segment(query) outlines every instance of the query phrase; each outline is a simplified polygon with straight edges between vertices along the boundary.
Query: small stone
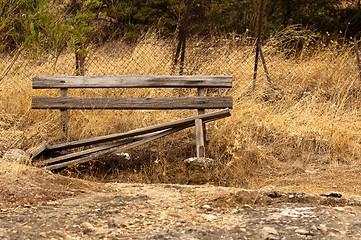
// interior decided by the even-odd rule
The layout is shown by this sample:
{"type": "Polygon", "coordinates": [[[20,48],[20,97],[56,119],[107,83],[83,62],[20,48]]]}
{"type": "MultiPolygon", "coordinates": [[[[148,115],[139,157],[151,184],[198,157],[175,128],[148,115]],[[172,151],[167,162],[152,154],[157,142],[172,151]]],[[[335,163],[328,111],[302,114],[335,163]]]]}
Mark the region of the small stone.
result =
{"type": "Polygon", "coordinates": [[[95,227],[90,223],[88,222],[84,222],[80,224],[80,226],[83,230],[83,233],[86,234],[90,233],[95,231],[95,227]]]}
{"type": "Polygon", "coordinates": [[[202,208],[203,209],[209,211],[213,210],[212,209],[212,207],[211,206],[206,204],[207,205],[203,205],[202,208]]]}
{"type": "Polygon", "coordinates": [[[313,231],[315,231],[320,230],[314,225],[312,225],[311,230],[313,231]]]}
{"type": "Polygon", "coordinates": [[[262,238],[271,240],[275,240],[279,239],[279,238],[278,234],[279,235],[278,231],[274,228],[270,227],[264,227],[261,232],[262,238]]]}
{"type": "Polygon", "coordinates": [[[268,197],[273,198],[279,198],[285,195],[283,194],[285,193],[283,193],[276,191],[271,191],[267,193],[266,193],[268,197]]]}
{"type": "Polygon", "coordinates": [[[335,207],[334,209],[340,212],[345,212],[346,211],[345,208],[341,207],[335,207]]]}
{"type": "Polygon", "coordinates": [[[270,227],[264,227],[262,230],[268,234],[277,235],[278,235],[278,231],[274,228],[270,227]]]}
{"type": "Polygon", "coordinates": [[[341,198],[342,196],[342,194],[337,192],[331,192],[329,193],[325,193],[321,194],[321,196],[328,197],[341,198]]]}
{"type": "Polygon", "coordinates": [[[231,214],[236,214],[240,213],[240,209],[232,209],[231,212],[231,214]]]}
{"type": "Polygon", "coordinates": [[[210,214],[208,214],[203,217],[208,221],[213,221],[217,219],[218,217],[214,215],[210,214]]]}
{"type": "Polygon", "coordinates": [[[127,219],[126,219],[123,217],[120,216],[118,217],[119,216],[112,218],[108,221],[108,226],[113,228],[118,227],[116,228],[122,227],[126,227],[128,224],[127,219]]]}
{"type": "Polygon", "coordinates": [[[302,235],[312,235],[312,233],[311,232],[304,229],[299,229],[295,230],[295,233],[302,235]]]}
{"type": "Polygon", "coordinates": [[[13,162],[23,164],[30,164],[31,160],[29,154],[28,154],[24,151],[20,149],[17,149],[13,148],[15,149],[10,149],[6,151],[3,157],[3,159],[9,162],[13,162]]]}
{"type": "Polygon", "coordinates": [[[322,233],[326,233],[328,230],[327,226],[324,224],[320,224],[318,228],[322,233]]]}

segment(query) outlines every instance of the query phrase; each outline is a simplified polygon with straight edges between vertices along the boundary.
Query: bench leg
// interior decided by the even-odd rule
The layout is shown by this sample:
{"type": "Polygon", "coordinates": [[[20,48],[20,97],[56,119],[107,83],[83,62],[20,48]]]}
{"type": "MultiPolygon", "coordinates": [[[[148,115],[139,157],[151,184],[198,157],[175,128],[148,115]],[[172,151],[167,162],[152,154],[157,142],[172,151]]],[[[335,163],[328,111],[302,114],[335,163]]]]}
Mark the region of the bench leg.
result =
{"type": "MultiPolygon", "coordinates": [[[[63,135],[64,138],[65,136],[65,139],[68,139],[68,131],[69,119],[68,110],[60,110],[61,114],[61,118],[60,116],[61,122],[61,127],[63,135]]],[[[61,88],[61,97],[67,97],[68,95],[68,88],[61,88]]]]}
{"type": "Polygon", "coordinates": [[[202,119],[197,119],[195,120],[196,136],[196,142],[197,158],[205,157],[205,152],[204,135],[203,123],[202,119]]]}
{"type": "Polygon", "coordinates": [[[61,110],[61,127],[63,136],[66,140],[68,137],[68,128],[69,124],[68,126],[69,119],[68,110],[61,110]]]}

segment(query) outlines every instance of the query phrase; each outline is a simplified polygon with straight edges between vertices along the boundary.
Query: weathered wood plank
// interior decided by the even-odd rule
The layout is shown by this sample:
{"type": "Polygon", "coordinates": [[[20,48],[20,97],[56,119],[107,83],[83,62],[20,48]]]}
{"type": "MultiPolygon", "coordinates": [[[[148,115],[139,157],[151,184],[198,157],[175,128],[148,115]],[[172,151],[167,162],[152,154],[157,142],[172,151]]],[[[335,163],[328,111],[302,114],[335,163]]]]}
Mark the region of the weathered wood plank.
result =
{"type": "Polygon", "coordinates": [[[86,139],[64,143],[59,144],[51,146],[48,146],[47,151],[58,151],[63,150],[96,144],[132,137],[171,128],[190,126],[194,125],[195,119],[201,119],[204,123],[230,116],[230,112],[229,109],[223,109],[223,110],[191,117],[178,120],[166,123],[159,124],[147,127],[137,129],[133,130],[123,133],[118,133],[86,139]]]}
{"type": "Polygon", "coordinates": [[[50,97],[32,97],[32,109],[88,109],[92,110],[95,109],[132,110],[141,109],[147,110],[166,109],[170,110],[175,109],[213,109],[232,108],[233,104],[232,97],[226,96],[222,97],[191,97],[169,98],[92,98],[50,97]]]}
{"type": "MultiPolygon", "coordinates": [[[[198,88],[198,96],[201,97],[205,96],[205,89],[203,88],[198,88]]],[[[203,126],[203,132],[204,140],[204,144],[206,144],[206,127],[204,123],[203,126]]],[[[198,109],[198,114],[203,114],[205,113],[205,109],[203,107],[202,109],[198,109]]]]}
{"type": "MultiPolygon", "coordinates": [[[[34,163],[34,166],[40,167],[52,164],[59,162],[63,162],[66,161],[86,155],[118,147],[125,145],[145,139],[156,136],[158,137],[161,136],[165,136],[160,134],[163,132],[167,132],[167,135],[176,131],[172,128],[169,129],[163,130],[152,133],[146,134],[138,137],[134,137],[119,141],[110,143],[104,145],[98,146],[88,149],[77,152],[71,153],[57,157],[41,161],[34,163]]],[[[179,131],[191,126],[184,126],[186,127],[182,127],[174,128],[178,131],[179,131]]]]}
{"type": "Polygon", "coordinates": [[[69,160],[86,155],[106,150],[124,145],[128,144],[130,143],[142,139],[139,137],[134,137],[136,138],[127,139],[112,143],[107,144],[100,146],[77,152],[71,153],[57,157],[52,158],[34,163],[33,165],[37,167],[40,167],[52,164],[63,161],[69,160]]]}
{"type": "Polygon", "coordinates": [[[127,144],[119,147],[111,148],[111,149],[96,153],[92,154],[89,156],[87,156],[72,160],[48,166],[44,167],[49,170],[53,170],[66,167],[73,164],[77,164],[87,162],[89,161],[111,153],[116,150],[117,151],[123,151],[127,149],[133,148],[152,141],[159,138],[163,137],[176,132],[182,130],[182,128],[173,128],[166,130],[156,134],[152,134],[151,136],[148,136],[138,141],[127,144]]]}
{"type": "Polygon", "coordinates": [[[196,150],[197,158],[205,157],[205,147],[204,138],[203,123],[201,119],[197,119],[195,120],[196,136],[196,150]]]}
{"type": "Polygon", "coordinates": [[[32,84],[33,89],[62,88],[156,88],[177,88],[175,87],[190,88],[202,87],[209,88],[232,88],[232,76],[227,76],[215,75],[209,76],[205,75],[177,76],[168,75],[170,76],[37,76],[33,77],[32,84]]]}
{"type": "MultiPolygon", "coordinates": [[[[68,110],[64,109],[63,109],[59,111],[61,111],[61,117],[60,115],[61,123],[61,127],[63,134],[66,139],[68,138],[69,120],[69,115],[68,110]]],[[[68,97],[68,88],[61,88],[61,97],[68,97]]]]}
{"type": "Polygon", "coordinates": [[[49,145],[47,141],[44,141],[39,144],[31,148],[26,151],[29,155],[31,159],[37,158],[36,157],[44,152],[49,145]]]}

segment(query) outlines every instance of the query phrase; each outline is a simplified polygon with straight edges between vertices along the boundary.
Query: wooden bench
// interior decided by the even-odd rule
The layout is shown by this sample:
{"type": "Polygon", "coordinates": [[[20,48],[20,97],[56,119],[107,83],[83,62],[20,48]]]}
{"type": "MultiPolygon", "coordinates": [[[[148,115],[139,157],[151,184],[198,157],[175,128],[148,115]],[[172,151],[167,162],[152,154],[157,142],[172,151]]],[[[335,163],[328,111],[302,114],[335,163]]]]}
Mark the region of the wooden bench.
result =
{"type": "MultiPolygon", "coordinates": [[[[32,109],[58,109],[61,113],[61,125],[64,135],[67,136],[69,120],[68,111],[77,109],[138,110],[162,110],[185,109],[197,109],[199,117],[191,118],[196,129],[196,135],[197,157],[205,157],[205,128],[204,123],[208,121],[218,119],[222,117],[229,116],[229,110],[222,110],[218,113],[213,113],[205,114],[205,109],[232,109],[233,101],[231,96],[205,96],[205,89],[210,88],[232,88],[232,76],[35,76],[32,80],[32,89],[60,89],[60,97],[32,96],[32,109]],[[197,95],[192,97],[158,97],[136,98],[138,97],[116,98],[68,97],[68,91],[71,88],[172,88],[198,88],[197,95]]],[[[180,125],[170,125],[173,130],[178,129],[190,126],[188,120],[184,119],[188,124],[183,124],[181,128],[180,125]]],[[[162,130],[157,127],[151,128],[153,132],[162,130]]],[[[114,138],[106,138],[106,141],[114,140],[114,138]]],[[[68,143],[64,144],[79,146],[77,144],[68,143]]],[[[162,129],[167,131],[167,128],[162,129]]],[[[53,148],[50,145],[49,149],[53,148]]]]}

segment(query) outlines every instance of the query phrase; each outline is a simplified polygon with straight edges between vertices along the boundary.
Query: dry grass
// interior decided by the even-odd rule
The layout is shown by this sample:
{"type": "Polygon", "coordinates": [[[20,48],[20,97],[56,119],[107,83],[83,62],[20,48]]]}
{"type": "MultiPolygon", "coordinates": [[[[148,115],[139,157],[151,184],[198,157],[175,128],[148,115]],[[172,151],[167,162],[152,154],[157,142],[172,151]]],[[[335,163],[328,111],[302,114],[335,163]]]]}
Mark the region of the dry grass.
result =
{"type": "MultiPolygon", "coordinates": [[[[235,39],[231,41],[218,41],[214,43],[191,43],[189,64],[185,70],[186,74],[231,74],[234,79],[234,88],[225,93],[234,96],[234,108],[230,117],[208,125],[208,156],[215,159],[218,164],[213,177],[213,184],[259,188],[279,187],[293,190],[297,189],[314,192],[347,185],[351,177],[360,173],[356,170],[361,160],[361,145],[360,82],[352,45],[335,45],[324,46],[320,43],[312,45],[310,40],[295,54],[294,49],[282,49],[283,39],[273,39],[264,45],[263,49],[275,89],[270,89],[260,69],[256,91],[251,91],[254,55],[252,46],[245,44],[243,40],[235,39]]],[[[44,90],[32,92],[30,77],[34,75],[53,75],[72,74],[71,53],[61,55],[54,68],[54,57],[36,59],[20,58],[12,70],[0,84],[0,151],[15,147],[26,149],[60,134],[58,126],[59,112],[30,110],[30,98],[32,94],[43,94],[44,90]]],[[[63,174],[100,180],[185,183],[183,159],[194,156],[194,131],[189,129],[130,151],[134,162],[128,166],[119,166],[116,159],[109,159],[105,162],[97,162],[67,169],[63,174]]],[[[172,74],[172,45],[168,42],[156,39],[154,35],[144,37],[136,46],[128,46],[121,42],[103,46],[88,56],[87,75],[109,75],[172,74]]],[[[195,114],[191,111],[72,111],[71,116],[70,139],[77,139],[124,131],[153,124],[177,119],[195,114]]],[[[73,96],[77,94],[123,96],[129,94],[135,96],[159,95],[164,96],[194,94],[170,89],[166,90],[138,90],[130,91],[114,90],[72,91],[73,96]]],[[[351,194],[361,194],[351,187],[341,189],[351,194]]],[[[0,66],[5,66],[5,62],[0,61],[0,66]]],[[[353,180],[353,185],[360,182],[353,180]]]]}

